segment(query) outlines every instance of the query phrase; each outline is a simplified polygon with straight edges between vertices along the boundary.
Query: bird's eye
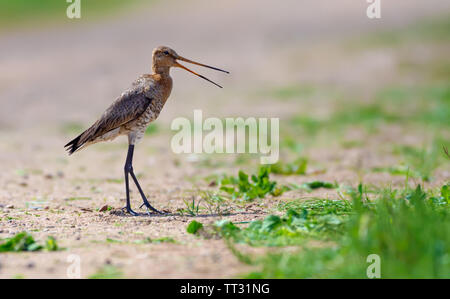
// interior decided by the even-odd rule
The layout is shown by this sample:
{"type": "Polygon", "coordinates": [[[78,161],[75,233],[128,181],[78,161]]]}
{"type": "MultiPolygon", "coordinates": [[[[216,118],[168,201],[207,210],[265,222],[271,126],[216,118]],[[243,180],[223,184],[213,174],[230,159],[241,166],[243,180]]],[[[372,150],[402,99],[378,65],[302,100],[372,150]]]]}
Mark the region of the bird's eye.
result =
{"type": "Polygon", "coordinates": [[[169,52],[168,51],[164,51],[163,54],[167,56],[169,55],[169,52]]]}

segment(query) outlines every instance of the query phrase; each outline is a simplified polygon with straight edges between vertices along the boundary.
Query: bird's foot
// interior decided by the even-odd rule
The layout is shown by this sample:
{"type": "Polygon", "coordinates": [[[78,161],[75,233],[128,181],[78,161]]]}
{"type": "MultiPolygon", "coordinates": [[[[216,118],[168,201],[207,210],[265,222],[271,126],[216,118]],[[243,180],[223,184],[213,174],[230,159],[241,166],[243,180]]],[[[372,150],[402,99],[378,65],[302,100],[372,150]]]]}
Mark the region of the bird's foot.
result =
{"type": "Polygon", "coordinates": [[[122,210],[126,210],[126,212],[133,216],[138,216],[139,214],[135,212],[131,209],[132,208],[127,206],[123,208],[122,209],[122,210]]]}
{"type": "Polygon", "coordinates": [[[140,209],[144,206],[145,206],[147,210],[147,214],[150,215],[150,211],[148,210],[152,210],[152,211],[157,213],[160,214],[167,214],[165,213],[160,211],[154,208],[150,205],[148,201],[144,201],[142,205],[141,204],[140,209]]]}

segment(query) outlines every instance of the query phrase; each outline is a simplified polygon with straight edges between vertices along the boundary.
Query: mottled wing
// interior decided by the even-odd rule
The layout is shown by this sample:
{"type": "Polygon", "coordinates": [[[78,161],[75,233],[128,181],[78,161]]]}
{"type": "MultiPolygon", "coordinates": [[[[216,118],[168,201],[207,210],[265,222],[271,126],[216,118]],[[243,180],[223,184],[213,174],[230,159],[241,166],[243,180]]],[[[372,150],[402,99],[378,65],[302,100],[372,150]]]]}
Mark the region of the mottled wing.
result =
{"type": "Polygon", "coordinates": [[[92,126],[66,145],[65,146],[70,155],[86,143],[91,142],[109,132],[127,123],[136,119],[143,114],[153,100],[147,96],[142,85],[134,85],[133,87],[122,94],[103,114],[92,126]]]}

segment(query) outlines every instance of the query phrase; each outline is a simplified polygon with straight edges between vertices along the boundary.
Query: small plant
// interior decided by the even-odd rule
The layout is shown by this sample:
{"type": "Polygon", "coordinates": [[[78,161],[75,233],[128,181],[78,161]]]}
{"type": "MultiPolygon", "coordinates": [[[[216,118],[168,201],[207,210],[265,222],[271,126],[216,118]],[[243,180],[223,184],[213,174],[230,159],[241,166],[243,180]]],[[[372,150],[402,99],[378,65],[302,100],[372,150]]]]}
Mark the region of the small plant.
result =
{"type": "Polygon", "coordinates": [[[308,160],[305,158],[299,158],[293,162],[289,163],[278,162],[269,166],[270,168],[270,172],[275,174],[286,175],[304,175],[306,172],[308,160]]]}
{"type": "Polygon", "coordinates": [[[110,265],[106,265],[101,268],[94,274],[88,277],[90,279],[118,279],[123,278],[123,274],[121,270],[114,266],[110,265]]]}
{"type": "Polygon", "coordinates": [[[55,239],[51,236],[47,238],[45,246],[41,245],[35,241],[31,234],[27,232],[20,232],[14,236],[6,239],[4,243],[0,244],[0,252],[10,252],[33,251],[39,251],[44,249],[48,251],[56,251],[59,249],[55,239]]]}
{"type": "Polygon", "coordinates": [[[284,187],[287,190],[304,189],[310,191],[316,189],[322,188],[329,189],[335,189],[339,187],[340,186],[336,183],[332,183],[323,181],[314,181],[310,182],[307,182],[300,185],[293,183],[291,183],[284,187]]]}
{"type": "Polygon", "coordinates": [[[389,168],[385,169],[392,174],[408,175],[408,176],[421,178],[424,181],[431,181],[433,172],[440,164],[439,154],[441,141],[439,138],[436,138],[429,147],[424,147],[402,146],[396,148],[396,153],[400,154],[403,158],[405,166],[401,167],[389,168]]]}
{"type": "Polygon", "coordinates": [[[218,215],[220,216],[225,215],[230,213],[230,208],[231,210],[230,204],[228,199],[216,193],[214,193],[207,191],[200,191],[200,195],[202,199],[206,206],[206,208],[211,215],[218,215]]]}
{"type": "Polygon", "coordinates": [[[303,201],[299,200],[295,200],[288,202],[283,202],[278,205],[278,209],[282,211],[286,211],[290,209],[294,210],[298,212],[305,210],[307,211],[309,216],[326,215],[330,214],[339,215],[349,215],[353,211],[351,202],[347,200],[341,200],[319,199],[314,199],[312,200],[303,201]]]}
{"type": "Polygon", "coordinates": [[[200,210],[200,201],[195,202],[195,197],[192,197],[192,199],[190,202],[184,199],[183,200],[184,204],[185,203],[186,208],[182,209],[178,209],[178,211],[181,215],[185,215],[194,216],[198,215],[198,214],[200,210]]]}
{"type": "Polygon", "coordinates": [[[46,250],[49,251],[58,251],[59,249],[58,245],[55,238],[51,236],[49,236],[46,241],[45,246],[46,250]]]}
{"type": "Polygon", "coordinates": [[[194,220],[190,222],[187,227],[187,232],[191,234],[196,234],[203,226],[203,224],[194,220]]]}
{"type": "Polygon", "coordinates": [[[414,170],[410,169],[410,167],[405,165],[394,165],[396,166],[384,167],[376,167],[372,169],[375,172],[386,172],[391,174],[392,175],[398,175],[408,177],[420,177],[420,173],[414,170]]]}
{"type": "Polygon", "coordinates": [[[123,243],[123,241],[111,238],[106,238],[106,242],[109,243],[114,243],[112,244],[117,243],[115,244],[123,243]]]}
{"type": "Polygon", "coordinates": [[[156,244],[163,243],[176,243],[176,240],[170,237],[159,237],[161,238],[152,239],[151,242],[152,243],[156,244]]]}
{"type": "Polygon", "coordinates": [[[448,159],[449,157],[450,159],[450,155],[447,147],[443,146],[443,150],[444,152],[448,159]]]}
{"type": "Polygon", "coordinates": [[[320,188],[331,189],[337,188],[338,186],[337,184],[329,183],[331,182],[317,181],[312,181],[314,182],[310,182],[302,184],[302,187],[308,189],[316,189],[320,188]]]}
{"type": "MultiPolygon", "coordinates": [[[[306,208],[310,216],[315,213],[317,217],[324,212],[319,206],[324,205],[343,215],[343,225],[335,226],[339,232],[333,239],[334,246],[312,248],[305,243],[296,251],[289,251],[269,254],[252,262],[250,258],[245,259],[252,263],[260,265],[262,269],[245,276],[249,278],[366,278],[367,265],[366,260],[368,255],[374,253],[379,255],[382,261],[381,278],[447,278],[450,274],[450,269],[447,254],[450,248],[450,223],[449,188],[448,184],[443,185],[437,195],[432,191],[426,191],[419,185],[414,189],[387,189],[381,192],[376,200],[369,201],[366,195],[367,189],[361,183],[357,189],[351,189],[348,193],[352,199],[351,205],[344,204],[341,208],[330,202],[307,202],[306,208]]],[[[280,220],[273,218],[269,226],[273,230],[282,227],[280,220]]],[[[332,230],[324,234],[328,236],[332,230]]]]}
{"type": "Polygon", "coordinates": [[[152,244],[169,243],[176,243],[175,239],[174,239],[170,237],[162,237],[154,239],[148,237],[142,240],[137,240],[132,243],[137,244],[152,244]]]}
{"type": "Polygon", "coordinates": [[[245,243],[255,246],[281,246],[302,244],[308,238],[324,239],[335,238],[336,235],[340,235],[345,222],[348,218],[348,214],[337,215],[334,210],[329,210],[327,214],[315,213],[301,206],[300,210],[288,209],[284,216],[270,215],[263,220],[252,221],[246,228],[240,228],[228,221],[222,221],[215,223],[221,236],[226,238],[230,238],[239,243],[245,243]]]}
{"type": "Polygon", "coordinates": [[[277,183],[274,181],[270,181],[269,177],[270,169],[269,167],[261,167],[259,170],[257,175],[252,175],[249,181],[249,175],[242,171],[239,170],[238,177],[226,176],[219,180],[220,191],[221,190],[231,195],[234,200],[240,198],[244,201],[249,201],[253,200],[257,198],[264,198],[268,194],[274,196],[278,196],[282,194],[284,190],[276,187],[277,183]]]}

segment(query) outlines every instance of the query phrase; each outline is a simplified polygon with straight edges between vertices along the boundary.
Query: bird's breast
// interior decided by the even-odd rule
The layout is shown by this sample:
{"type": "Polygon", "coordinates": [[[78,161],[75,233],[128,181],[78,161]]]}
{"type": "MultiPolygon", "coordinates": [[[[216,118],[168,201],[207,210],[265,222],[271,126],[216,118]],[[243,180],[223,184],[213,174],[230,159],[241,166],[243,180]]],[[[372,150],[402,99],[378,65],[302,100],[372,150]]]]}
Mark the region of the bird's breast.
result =
{"type": "Polygon", "coordinates": [[[169,75],[163,76],[156,74],[151,75],[144,75],[146,80],[144,84],[144,91],[146,95],[150,98],[161,101],[164,103],[166,102],[171,93],[172,87],[172,79],[169,75]]]}
{"type": "Polygon", "coordinates": [[[167,100],[170,95],[172,87],[172,81],[170,77],[164,78],[159,77],[155,77],[155,75],[150,75],[145,79],[149,79],[144,86],[144,92],[147,98],[151,101],[149,105],[142,115],[139,116],[136,120],[126,124],[125,131],[132,134],[133,143],[139,141],[143,136],[148,125],[158,117],[164,106],[167,100]]]}

